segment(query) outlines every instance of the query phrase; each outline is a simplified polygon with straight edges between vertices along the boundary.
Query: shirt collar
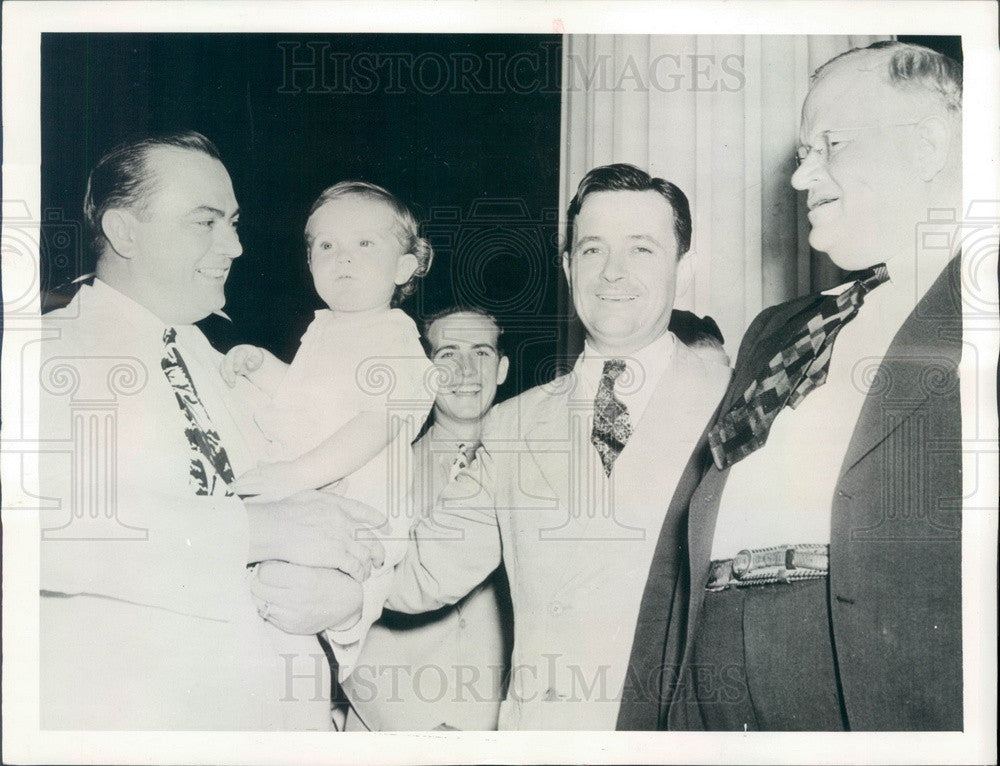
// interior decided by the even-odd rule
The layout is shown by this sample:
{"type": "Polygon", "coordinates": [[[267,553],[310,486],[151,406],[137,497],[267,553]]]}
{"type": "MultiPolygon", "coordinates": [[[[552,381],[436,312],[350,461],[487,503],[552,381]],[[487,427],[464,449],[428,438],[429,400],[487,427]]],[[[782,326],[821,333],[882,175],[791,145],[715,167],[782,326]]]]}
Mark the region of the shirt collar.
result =
{"type": "Polygon", "coordinates": [[[96,277],[90,286],[83,286],[80,292],[87,291],[108,310],[122,317],[121,328],[124,332],[130,330],[138,334],[146,333],[155,334],[161,338],[168,325],[146,308],[96,277]]]}
{"type": "Polygon", "coordinates": [[[611,359],[623,359],[629,372],[635,377],[633,383],[627,387],[633,390],[650,389],[669,366],[675,353],[676,339],[672,332],[666,331],[656,339],[642,348],[628,355],[612,356],[601,354],[593,346],[588,339],[585,343],[584,350],[574,367],[574,371],[590,399],[595,392],[603,372],[604,363],[611,359]]]}
{"type": "Polygon", "coordinates": [[[480,440],[476,438],[471,438],[463,439],[452,433],[446,427],[436,422],[429,430],[427,434],[427,438],[433,445],[436,451],[450,450],[456,453],[461,446],[467,451],[472,451],[480,445],[480,440]]]}

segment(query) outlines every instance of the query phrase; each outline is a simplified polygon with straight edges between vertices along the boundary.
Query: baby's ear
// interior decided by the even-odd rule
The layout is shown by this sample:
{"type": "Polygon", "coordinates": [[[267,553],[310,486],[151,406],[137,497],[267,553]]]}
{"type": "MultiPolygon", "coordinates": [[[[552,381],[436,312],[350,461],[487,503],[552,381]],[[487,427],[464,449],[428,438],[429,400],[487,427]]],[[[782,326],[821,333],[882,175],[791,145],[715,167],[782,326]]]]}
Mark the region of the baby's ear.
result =
{"type": "Polygon", "coordinates": [[[412,253],[407,253],[400,256],[397,261],[397,267],[394,281],[396,285],[402,285],[409,281],[418,267],[418,262],[416,256],[412,253]]]}

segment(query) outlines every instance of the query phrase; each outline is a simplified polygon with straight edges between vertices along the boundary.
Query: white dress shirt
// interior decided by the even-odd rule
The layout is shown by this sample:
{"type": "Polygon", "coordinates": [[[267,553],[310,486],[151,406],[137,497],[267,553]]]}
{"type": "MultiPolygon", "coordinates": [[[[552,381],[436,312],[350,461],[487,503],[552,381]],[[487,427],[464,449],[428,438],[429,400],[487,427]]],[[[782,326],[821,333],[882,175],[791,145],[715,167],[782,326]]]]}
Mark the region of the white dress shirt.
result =
{"type": "Polygon", "coordinates": [[[630,355],[618,357],[610,357],[599,354],[589,341],[585,342],[584,351],[578,359],[573,371],[577,381],[577,387],[573,395],[574,399],[594,401],[602,377],[605,362],[615,359],[622,359],[625,363],[625,369],[615,382],[614,391],[616,396],[627,408],[631,423],[637,423],[642,416],[657,384],[670,365],[677,341],[672,333],[666,332],[656,340],[630,355]]]}
{"type": "MultiPolygon", "coordinates": [[[[893,279],[890,270],[890,280],[868,293],[857,315],[839,331],[834,344],[826,383],[810,392],[796,409],[784,408],[775,418],[764,446],[732,466],[721,499],[712,548],[712,560],[730,559],[739,551],[788,544],[826,544],[830,542],[833,493],[859,414],[872,385],[878,385],[875,375],[894,337],[933,280],[929,275],[922,280],[923,289],[893,279]]],[[[851,286],[845,284],[823,294],[838,294],[851,286]]]]}

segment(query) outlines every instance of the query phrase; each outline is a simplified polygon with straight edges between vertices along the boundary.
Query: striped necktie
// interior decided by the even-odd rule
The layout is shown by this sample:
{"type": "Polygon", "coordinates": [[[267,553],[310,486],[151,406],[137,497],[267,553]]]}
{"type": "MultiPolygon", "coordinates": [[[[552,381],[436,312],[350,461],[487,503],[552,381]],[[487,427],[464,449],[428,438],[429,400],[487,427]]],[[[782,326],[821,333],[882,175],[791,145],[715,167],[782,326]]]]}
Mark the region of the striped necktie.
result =
{"type": "Polygon", "coordinates": [[[163,338],[165,349],[161,364],[164,373],[174,392],[179,406],[187,422],[185,433],[191,450],[190,467],[190,477],[197,495],[213,495],[223,493],[227,496],[231,496],[228,486],[235,478],[226,452],[191,379],[187,366],[176,344],[176,330],[171,326],[165,331],[163,338]]]}
{"type": "Polygon", "coordinates": [[[857,315],[867,293],[887,281],[888,273],[883,263],[857,274],[852,286],[838,295],[824,296],[813,312],[806,316],[792,343],[774,356],[725,415],[721,417],[709,432],[709,442],[715,464],[722,471],[763,446],[776,416],[786,406],[795,409],[808,394],[826,382],[834,342],[839,331],[857,315]]]}

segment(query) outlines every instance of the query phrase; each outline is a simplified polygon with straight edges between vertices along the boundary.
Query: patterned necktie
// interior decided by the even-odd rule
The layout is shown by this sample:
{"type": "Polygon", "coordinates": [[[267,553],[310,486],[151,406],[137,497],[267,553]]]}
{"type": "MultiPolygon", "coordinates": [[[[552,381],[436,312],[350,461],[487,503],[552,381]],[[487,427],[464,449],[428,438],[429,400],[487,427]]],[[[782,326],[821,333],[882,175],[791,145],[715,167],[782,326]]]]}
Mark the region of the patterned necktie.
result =
{"type": "Polygon", "coordinates": [[[199,397],[182,356],[176,344],[176,330],[171,327],[166,330],[163,337],[165,350],[161,365],[167,379],[173,389],[179,406],[187,421],[185,431],[191,450],[190,473],[197,495],[213,495],[224,491],[226,496],[232,496],[227,485],[234,480],[234,474],[226,452],[199,397]]]}
{"type": "Polygon", "coordinates": [[[773,421],[784,406],[796,408],[809,393],[826,382],[834,341],[841,328],[855,317],[868,292],[888,280],[888,272],[883,263],[858,274],[852,287],[835,296],[824,296],[813,313],[809,314],[795,336],[794,342],[773,357],[765,370],[758,374],[740,398],[709,432],[709,442],[715,464],[721,470],[734,464],[764,445],[773,421]]]}
{"type": "Polygon", "coordinates": [[[462,469],[468,467],[474,458],[474,450],[470,456],[468,446],[464,443],[458,444],[457,452],[450,467],[448,478],[448,482],[452,481],[462,469]]]}
{"type": "Polygon", "coordinates": [[[614,395],[614,383],[625,369],[625,361],[621,359],[610,359],[604,363],[602,375],[594,401],[594,420],[591,441],[599,453],[607,476],[611,475],[614,462],[623,449],[632,431],[627,407],[614,395]]]}

